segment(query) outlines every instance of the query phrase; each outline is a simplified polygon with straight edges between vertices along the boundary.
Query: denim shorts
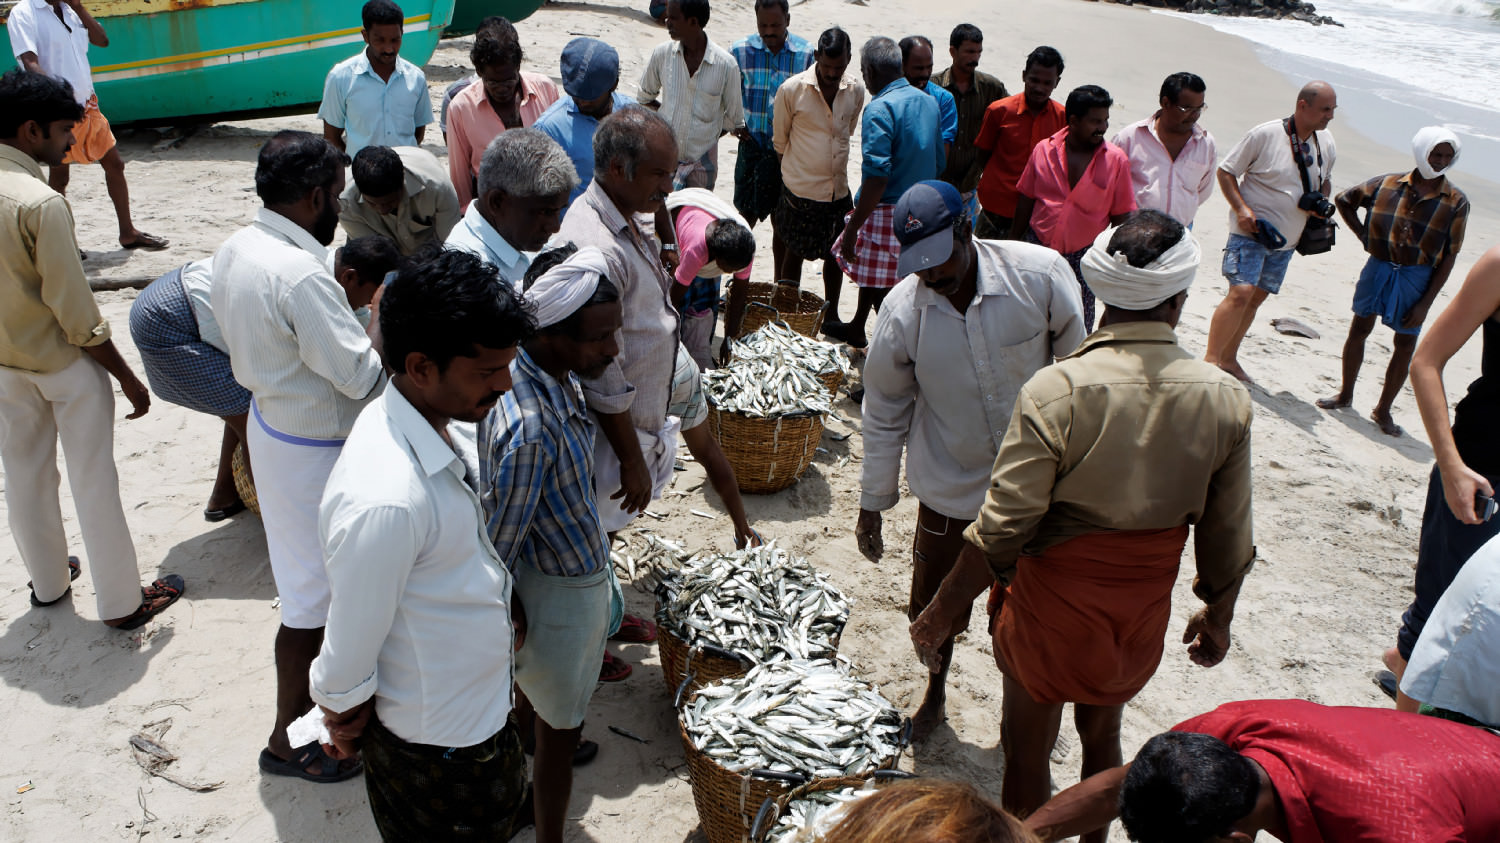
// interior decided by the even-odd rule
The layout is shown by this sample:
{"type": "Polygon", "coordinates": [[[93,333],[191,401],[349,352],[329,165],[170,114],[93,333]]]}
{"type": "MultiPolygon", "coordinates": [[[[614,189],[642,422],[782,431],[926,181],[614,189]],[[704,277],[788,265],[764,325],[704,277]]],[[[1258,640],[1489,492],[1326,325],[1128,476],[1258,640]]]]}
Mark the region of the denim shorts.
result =
{"type": "Polygon", "coordinates": [[[1294,251],[1290,249],[1271,251],[1252,238],[1238,234],[1230,234],[1223,254],[1222,273],[1232,286],[1241,285],[1253,285],[1271,294],[1278,294],[1294,251]]]}

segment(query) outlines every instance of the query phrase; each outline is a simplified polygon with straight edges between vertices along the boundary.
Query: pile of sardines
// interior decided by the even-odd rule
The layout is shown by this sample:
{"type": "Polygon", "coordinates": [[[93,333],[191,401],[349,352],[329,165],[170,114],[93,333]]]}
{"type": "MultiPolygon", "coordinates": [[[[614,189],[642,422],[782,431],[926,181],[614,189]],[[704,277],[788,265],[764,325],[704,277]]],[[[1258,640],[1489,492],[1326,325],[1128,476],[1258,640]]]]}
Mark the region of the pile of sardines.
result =
{"type": "Polygon", "coordinates": [[[838,639],[849,616],[850,601],[806,560],[776,546],[775,541],[725,554],[694,557],[675,570],[662,571],[656,593],[658,598],[657,623],[691,647],[703,643],[731,652],[752,664],[789,659],[805,659],[831,656],[836,652],[838,639]]]}
{"type": "Polygon", "coordinates": [[[897,710],[871,685],[851,675],[844,666],[828,659],[783,661],[755,666],[745,676],[726,679],[699,689],[681,713],[682,726],[692,746],[732,773],[761,769],[813,778],[861,775],[894,763],[904,745],[902,718],[897,710]]]}
{"type": "Polygon", "coordinates": [[[787,803],[766,838],[766,843],[818,843],[828,831],[842,819],[850,804],[876,792],[872,786],[867,784],[858,788],[851,786],[835,790],[813,791],[787,803]]]}
{"type": "Polygon", "coordinates": [[[830,413],[833,407],[833,397],[819,376],[835,372],[848,376],[850,362],[841,347],[802,336],[779,322],[772,322],[732,344],[732,358],[729,366],[703,373],[703,386],[708,400],[722,411],[739,413],[758,418],[830,413]]]}

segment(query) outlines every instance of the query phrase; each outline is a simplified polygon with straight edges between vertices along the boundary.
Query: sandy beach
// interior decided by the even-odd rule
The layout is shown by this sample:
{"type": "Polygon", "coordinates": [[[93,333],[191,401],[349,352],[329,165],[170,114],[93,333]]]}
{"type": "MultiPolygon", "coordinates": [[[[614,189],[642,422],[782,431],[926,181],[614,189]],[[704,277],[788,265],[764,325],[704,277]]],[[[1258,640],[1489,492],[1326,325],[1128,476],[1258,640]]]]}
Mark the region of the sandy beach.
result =
{"type": "MultiPolygon", "coordinates": [[[[221,427],[217,420],[156,400],[145,419],[124,422],[124,399],[117,399],[116,460],[144,581],[163,571],[187,578],[185,599],[141,631],[120,634],[97,623],[87,556],[69,606],[34,610],[8,528],[0,528],[0,735],[0,840],[107,840],[366,841],[376,838],[361,780],[320,786],[260,774],[254,762],[273,720],[275,595],[260,521],[249,514],[212,526],[200,514],[212,483],[221,427]],[[178,784],[143,771],[128,739],[166,719],[172,726],[159,741],[179,758],[164,769],[178,784]],[[220,786],[197,793],[182,785],[220,786]]],[[[1365,253],[1345,230],[1333,254],[1294,259],[1282,294],[1268,301],[1239,358],[1255,378],[1254,477],[1258,564],[1243,586],[1230,657],[1213,670],[1193,666],[1177,640],[1197,602],[1191,593],[1191,543],[1180,574],[1165,658],[1157,675],[1125,713],[1126,756],[1158,731],[1229,700],[1299,697],[1326,704],[1387,706],[1371,678],[1409,600],[1421,511],[1432,455],[1408,386],[1393,410],[1406,435],[1388,438],[1368,419],[1391,349],[1389,330],[1375,330],[1352,410],[1325,413],[1312,402],[1336,392],[1351,292],[1365,253]],[[1293,316],[1320,331],[1320,340],[1278,335],[1268,322],[1293,316]]],[[[930,5],[881,0],[807,0],[792,7],[792,31],[810,40],[836,22],[859,44],[872,35],[927,34],[940,49],[957,22],[975,22],[987,35],[981,67],[1017,91],[1024,54],[1040,43],[1059,48],[1068,63],[1057,95],[1085,82],[1101,84],[1115,96],[1114,128],[1149,115],[1165,74],[1192,69],[1209,84],[1203,124],[1216,135],[1221,156],[1252,125],[1290,113],[1296,85],[1258,61],[1250,44],[1191,21],[1120,6],[1071,0],[952,0],[930,5]]],[[[172,239],[171,250],[154,254],[120,251],[100,169],[74,168],[70,192],[90,276],[107,283],[149,278],[210,253],[260,206],[252,187],[257,147],[278,128],[320,129],[312,115],[207,126],[174,145],[154,131],[120,133],[138,227],[172,239]]],[[[815,466],[787,492],[745,499],[754,526],[817,564],[856,602],[841,650],[904,711],[914,710],[926,680],[905,633],[914,498],[885,513],[885,559],[870,563],[854,547],[861,447],[858,406],[843,398],[815,466]]],[[[663,690],[655,645],[613,646],[637,668],[629,681],[599,687],[584,734],[602,745],[598,759],[575,776],[569,841],[701,840],[672,710],[663,690]],[[607,731],[612,724],[650,740],[642,745],[607,731]]],[[[980,621],[957,647],[946,725],[900,764],[918,774],[967,779],[998,799],[1000,677],[980,621]]],[[[602,38],[620,49],[623,91],[631,94],[651,47],[667,37],[645,14],[645,0],[552,3],[519,25],[528,68],[556,77],[559,49],[578,34],[602,38]]],[[[638,528],[696,547],[732,548],[731,520],[691,462],[638,528]]],[[[1185,348],[1202,353],[1209,315],[1226,287],[1217,266],[1227,227],[1226,203],[1217,194],[1200,211],[1195,229],[1206,255],[1178,334],[1185,348]]],[[[1380,173],[1411,169],[1411,154],[1362,138],[1337,119],[1336,191],[1380,173]]],[[[1496,243],[1497,186],[1462,174],[1455,177],[1476,208],[1443,307],[1477,256],[1496,243]]],[[[468,73],[469,38],[443,42],[426,69],[436,105],[447,83],[468,73]]],[[[724,47],[755,28],[750,0],[715,2],[708,35],[724,47]]],[[[98,294],[124,355],[141,371],[126,325],[134,291],[98,294]]],[[[1077,781],[1078,744],[1066,717],[1053,769],[1059,787],[1077,781]]],[[[1478,372],[1477,339],[1450,364],[1447,381],[1454,402],[1478,372]]],[[[731,196],[734,143],[722,143],[718,193],[731,196]]],[[[756,280],[769,280],[770,230],[762,223],[756,280]]],[[[84,556],[65,482],[64,508],[72,551],[84,556]]],[[[652,597],[626,586],[630,611],[650,616],[652,597]]],[[[842,312],[852,314],[855,292],[846,284],[842,312]]],[[[445,154],[435,125],[426,148],[445,154]]],[[[821,286],[811,265],[805,283],[821,286]]]]}

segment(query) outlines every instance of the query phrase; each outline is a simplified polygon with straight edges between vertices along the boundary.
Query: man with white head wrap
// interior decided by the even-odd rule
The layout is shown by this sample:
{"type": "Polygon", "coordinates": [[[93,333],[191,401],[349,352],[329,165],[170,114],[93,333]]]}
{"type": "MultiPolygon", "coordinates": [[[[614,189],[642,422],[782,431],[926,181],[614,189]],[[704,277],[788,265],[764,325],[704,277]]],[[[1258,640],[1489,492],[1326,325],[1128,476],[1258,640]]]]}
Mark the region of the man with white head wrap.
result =
{"type": "Polygon", "coordinates": [[[1208,605],[1190,619],[1183,639],[1192,662],[1212,667],[1229,653],[1231,619],[1242,580],[1253,562],[1250,459],[1251,399],[1235,377],[1179,348],[1174,331],[1199,261],[1198,246],[1179,222],[1156,210],[1128,214],[1120,227],[1100,235],[1082,262],[1085,278],[1105,307],[1100,327],[1072,353],[1033,375],[1022,388],[997,457],[985,503],[964,537],[982,553],[964,553],[910,630],[913,641],[929,669],[937,665],[937,648],[962,610],[989,586],[995,659],[1004,676],[1002,745],[1006,762],[1001,794],[1005,809],[1024,817],[1050,798],[1050,759],[1064,703],[1073,702],[1085,776],[1119,764],[1123,706],[1147,683],[1159,664],[1171,615],[1171,593],[1189,530],[1193,526],[1197,575],[1193,591],[1208,605]]]}
{"type": "Polygon", "coordinates": [[[597,743],[580,741],[583,719],[599,675],[607,637],[619,625],[624,606],[608,555],[608,540],[598,512],[594,488],[594,429],[577,376],[597,375],[618,353],[617,333],[623,323],[619,289],[608,279],[604,256],[597,248],[578,249],[570,244],[538,254],[525,276],[525,295],[539,327],[535,336],[524,342],[511,366],[512,386],[480,424],[480,488],[487,529],[499,558],[509,567],[530,631],[515,659],[518,722],[524,744],[535,734],[534,789],[538,841],[560,841],[571,787],[573,763],[584,763],[597,753],[597,743]]]}
{"type": "Polygon", "coordinates": [[[1355,382],[1364,356],[1364,345],[1378,318],[1394,331],[1392,354],[1380,399],[1370,416],[1384,432],[1395,437],[1403,434],[1390,412],[1393,401],[1405,383],[1419,333],[1432,304],[1449,277],[1463,242],[1470,205],[1465,195],[1444,175],[1460,157],[1461,145],[1457,135],[1444,127],[1421,128],[1413,139],[1414,170],[1378,176],[1338,194],[1335,202],[1345,223],[1370,254],[1355,288],[1353,300],[1354,319],[1342,353],[1342,384],[1338,395],[1317,401],[1319,408],[1334,409],[1352,406],[1355,382]],[[1363,221],[1359,216],[1359,209],[1366,211],[1363,221]]]}

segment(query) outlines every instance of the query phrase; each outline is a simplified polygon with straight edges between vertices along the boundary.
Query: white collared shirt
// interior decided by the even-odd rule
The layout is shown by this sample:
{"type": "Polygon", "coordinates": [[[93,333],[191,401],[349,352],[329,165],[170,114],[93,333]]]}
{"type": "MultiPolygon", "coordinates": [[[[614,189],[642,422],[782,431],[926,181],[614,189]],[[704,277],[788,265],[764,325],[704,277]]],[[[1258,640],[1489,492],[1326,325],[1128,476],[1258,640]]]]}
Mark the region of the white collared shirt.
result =
{"type": "Polygon", "coordinates": [[[861,508],[882,512],[899,501],[902,449],[907,449],[906,476],[912,493],[925,505],[948,517],[964,520],[975,518],[984,502],[999,446],[1005,435],[1020,388],[1037,371],[1076,348],[1085,335],[1080,289],[1068,263],[1050,249],[1021,242],[975,240],[978,265],[977,294],[963,314],[912,275],[899,282],[881,306],[864,370],[864,456],[861,479],[861,508]]]}
{"type": "Polygon", "coordinates": [[[64,3],[58,4],[63,11],[63,19],[59,19],[53,8],[44,0],[21,0],[11,10],[6,27],[17,63],[23,53],[31,52],[37,55],[42,71],[48,75],[65,80],[71,84],[75,99],[80,105],[86,104],[95,94],[88,59],[89,37],[85,26],[79,15],[64,3]]]}
{"type": "Polygon", "coordinates": [[[360,415],[327,482],[319,514],[319,530],[332,597],[322,647],[310,670],[311,699],[333,711],[346,711],[372,698],[381,724],[405,741],[442,747],[468,747],[485,740],[503,728],[511,707],[513,634],[510,611],[512,579],[490,542],[474,484],[479,475],[473,424],[449,423],[452,448],[394,386],[372,402],[360,415]]]}
{"type": "Polygon", "coordinates": [[[515,249],[479,212],[479,201],[471,202],[461,221],[452,230],[444,244],[445,248],[466,251],[479,257],[497,268],[501,277],[515,286],[517,293],[521,291],[525,273],[530,266],[532,255],[515,249]]]}
{"type": "Polygon", "coordinates": [[[709,40],[701,64],[695,73],[688,73],[681,42],[666,41],[654,49],[642,74],[637,97],[640,102],[660,101],[659,113],[671,126],[678,145],[678,161],[696,161],[716,146],[721,134],[746,126],[741,89],[741,74],[737,63],[730,53],[709,40]]]}
{"type": "Polygon", "coordinates": [[[1162,211],[1187,226],[1192,225],[1199,206],[1211,196],[1216,179],[1216,145],[1212,134],[1197,124],[1192,125],[1191,135],[1174,160],[1162,142],[1155,128],[1156,114],[1121,129],[1111,142],[1125,151],[1130,160],[1131,176],[1138,207],[1162,211]]]}
{"type": "Polygon", "coordinates": [[[345,439],[364,405],[377,394],[386,380],[380,360],[356,317],[345,293],[326,268],[327,250],[309,233],[280,214],[261,208],[252,224],[228,238],[213,257],[211,304],[230,355],[235,379],[252,393],[261,416],[274,430],[297,437],[325,440],[345,439]]]}

